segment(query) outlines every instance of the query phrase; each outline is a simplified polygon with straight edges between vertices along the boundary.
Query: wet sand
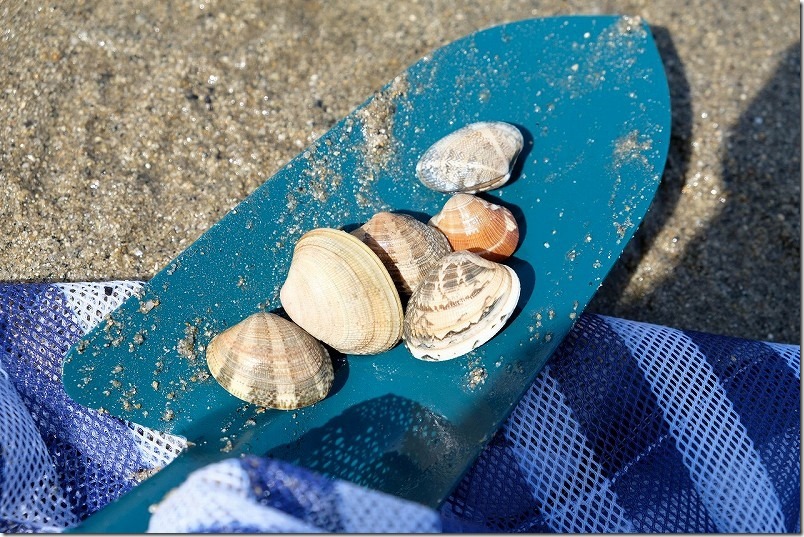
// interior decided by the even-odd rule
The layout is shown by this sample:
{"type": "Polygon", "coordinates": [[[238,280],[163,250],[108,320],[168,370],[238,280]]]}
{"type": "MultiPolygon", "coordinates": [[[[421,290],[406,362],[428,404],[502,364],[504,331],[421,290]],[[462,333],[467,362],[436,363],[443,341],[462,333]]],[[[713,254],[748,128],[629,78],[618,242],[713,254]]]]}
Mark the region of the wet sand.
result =
{"type": "Polygon", "coordinates": [[[798,3],[777,1],[597,2],[468,2],[457,8],[450,2],[293,2],[239,3],[181,2],[144,6],[128,1],[26,4],[13,0],[0,5],[0,282],[149,279],[224,214],[335,123],[410,64],[433,49],[481,28],[525,18],[569,14],[638,14],[650,23],[669,77],[673,108],[673,129],[669,159],[660,192],[647,219],[590,306],[591,311],[682,328],[759,339],[800,343],[800,115],[800,36],[798,3]]]}

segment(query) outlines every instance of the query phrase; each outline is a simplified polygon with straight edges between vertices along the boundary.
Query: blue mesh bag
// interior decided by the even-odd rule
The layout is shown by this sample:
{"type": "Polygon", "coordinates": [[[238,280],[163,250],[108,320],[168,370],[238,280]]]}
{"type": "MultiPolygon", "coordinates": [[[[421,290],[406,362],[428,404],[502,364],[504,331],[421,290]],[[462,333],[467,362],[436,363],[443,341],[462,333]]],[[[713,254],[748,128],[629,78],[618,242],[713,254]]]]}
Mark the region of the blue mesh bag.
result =
{"type": "MultiPolygon", "coordinates": [[[[148,531],[158,532],[562,532],[800,532],[800,347],[686,331],[598,315],[583,314],[504,424],[440,509],[435,510],[281,461],[255,456],[228,459],[192,472],[180,486],[154,505],[148,531]]],[[[74,527],[173,460],[187,445],[183,438],[160,433],[78,405],[66,396],[59,377],[63,358],[70,346],[140,287],[140,282],[49,284],[0,284],[0,530],[7,532],[57,532],[74,527]]]]}

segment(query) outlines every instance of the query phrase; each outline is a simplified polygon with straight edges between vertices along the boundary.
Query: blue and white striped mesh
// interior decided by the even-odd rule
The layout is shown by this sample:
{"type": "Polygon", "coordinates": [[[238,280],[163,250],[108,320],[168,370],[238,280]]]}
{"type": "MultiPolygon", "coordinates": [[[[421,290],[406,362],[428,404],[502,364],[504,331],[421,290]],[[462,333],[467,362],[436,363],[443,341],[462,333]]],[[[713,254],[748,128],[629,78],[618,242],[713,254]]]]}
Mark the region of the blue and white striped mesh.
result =
{"type": "MultiPolygon", "coordinates": [[[[800,347],[703,334],[584,313],[509,418],[443,506],[436,511],[276,460],[254,457],[228,459],[196,471],[158,505],[151,517],[150,532],[439,532],[800,532],[800,347]]],[[[77,284],[0,284],[0,530],[7,532],[54,532],[73,527],[177,456],[185,446],[184,439],[158,433],[79,406],[66,396],[60,382],[61,360],[70,346],[141,285],[138,281],[77,284]]]]}

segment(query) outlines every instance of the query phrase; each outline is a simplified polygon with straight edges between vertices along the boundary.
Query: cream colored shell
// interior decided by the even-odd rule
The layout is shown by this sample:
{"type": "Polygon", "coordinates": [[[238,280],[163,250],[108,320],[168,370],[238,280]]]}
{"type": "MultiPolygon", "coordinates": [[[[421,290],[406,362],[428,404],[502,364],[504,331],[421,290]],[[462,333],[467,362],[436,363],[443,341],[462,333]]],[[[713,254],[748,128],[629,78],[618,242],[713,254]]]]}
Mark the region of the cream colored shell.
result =
{"type": "Polygon", "coordinates": [[[488,341],[501,330],[515,309],[520,293],[520,280],[512,268],[482,258],[476,254],[466,251],[459,251],[447,255],[429,273],[415,290],[408,303],[404,321],[404,342],[414,358],[431,361],[442,361],[462,356],[488,341]]]}
{"type": "Polygon", "coordinates": [[[489,260],[500,262],[511,256],[517,247],[519,239],[519,227],[511,211],[504,207],[487,201],[474,195],[463,193],[456,193],[446,203],[440,212],[433,216],[429,224],[441,230],[448,240],[453,250],[469,250],[489,260]]]}
{"type": "Polygon", "coordinates": [[[382,261],[402,296],[409,296],[428,271],[445,255],[452,251],[449,242],[442,232],[407,215],[387,212],[379,212],[352,233],[369,247],[382,261]]]}
{"type": "Polygon", "coordinates": [[[316,340],[295,324],[274,314],[261,312],[252,315],[214,337],[206,348],[207,363],[211,373],[221,386],[238,398],[260,406],[289,410],[311,405],[323,399],[330,390],[334,377],[332,362],[326,349],[316,340]]]}
{"type": "Polygon", "coordinates": [[[451,133],[434,143],[422,156],[417,164],[416,173],[420,181],[427,187],[440,192],[464,192],[473,193],[502,187],[509,179],[515,162],[524,145],[524,139],[518,128],[505,122],[495,121],[472,123],[451,133]]]}
{"type": "Polygon", "coordinates": [[[377,255],[359,239],[344,231],[327,228],[318,228],[304,234],[296,244],[287,278],[280,291],[280,300],[285,311],[291,319],[317,339],[346,354],[376,354],[392,348],[401,338],[403,313],[399,294],[388,272],[377,255]]]}

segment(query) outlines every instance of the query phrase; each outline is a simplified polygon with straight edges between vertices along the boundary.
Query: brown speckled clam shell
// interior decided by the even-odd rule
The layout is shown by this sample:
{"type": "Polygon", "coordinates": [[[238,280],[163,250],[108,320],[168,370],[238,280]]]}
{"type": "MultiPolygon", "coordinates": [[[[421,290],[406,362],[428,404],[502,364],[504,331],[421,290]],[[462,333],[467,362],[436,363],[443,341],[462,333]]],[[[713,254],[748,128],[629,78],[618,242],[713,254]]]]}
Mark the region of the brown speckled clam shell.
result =
{"type": "Polygon", "coordinates": [[[236,397],[257,405],[273,408],[289,410],[311,405],[323,399],[330,390],[334,377],[332,362],[326,349],[316,340],[295,324],[274,314],[259,311],[217,335],[207,346],[206,355],[210,371],[219,384],[236,397]]]}
{"type": "Polygon", "coordinates": [[[381,259],[396,285],[401,295],[408,296],[435,264],[445,255],[452,251],[449,242],[442,232],[408,215],[386,212],[379,212],[352,233],[368,246],[381,259]]]}

